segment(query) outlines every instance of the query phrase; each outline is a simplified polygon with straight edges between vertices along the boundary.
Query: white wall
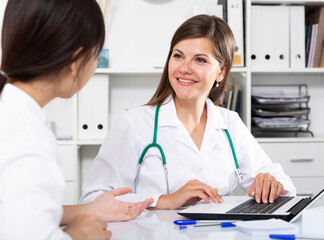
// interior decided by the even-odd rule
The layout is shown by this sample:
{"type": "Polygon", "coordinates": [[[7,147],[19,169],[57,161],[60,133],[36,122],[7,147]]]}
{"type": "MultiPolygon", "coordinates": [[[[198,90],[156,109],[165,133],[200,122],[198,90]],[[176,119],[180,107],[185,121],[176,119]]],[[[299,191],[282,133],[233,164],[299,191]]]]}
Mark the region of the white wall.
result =
{"type": "Polygon", "coordinates": [[[184,21],[192,16],[194,11],[202,13],[219,15],[217,5],[218,0],[159,0],[111,0],[110,6],[106,22],[106,36],[105,47],[110,49],[110,67],[115,68],[144,68],[163,67],[167,56],[171,39],[175,31],[180,25],[184,21]]]}
{"type": "MultiPolygon", "coordinates": [[[[110,6],[106,22],[106,28],[107,32],[106,36],[105,47],[110,49],[110,67],[119,68],[144,68],[163,67],[164,65],[172,36],[179,25],[195,13],[203,13],[212,14],[220,16],[219,8],[217,10],[217,4],[218,0],[111,0],[110,6]]],[[[8,0],[0,0],[0,25],[2,29],[3,14],[8,0]]]]}

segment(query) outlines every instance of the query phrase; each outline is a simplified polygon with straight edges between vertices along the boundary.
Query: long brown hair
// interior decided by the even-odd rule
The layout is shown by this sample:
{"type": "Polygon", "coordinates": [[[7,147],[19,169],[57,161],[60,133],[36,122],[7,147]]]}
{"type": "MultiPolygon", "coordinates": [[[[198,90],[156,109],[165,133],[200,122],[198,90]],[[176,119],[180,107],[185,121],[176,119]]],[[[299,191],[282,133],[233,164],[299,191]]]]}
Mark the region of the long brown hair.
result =
{"type": "Polygon", "coordinates": [[[215,83],[210,91],[209,96],[210,99],[215,102],[220,97],[224,90],[232,65],[235,46],[235,40],[231,29],[225,21],[215,16],[203,15],[197,15],[185,21],[176,31],[172,39],[168,55],[161,78],[160,82],[156,91],[151,99],[146,105],[155,105],[163,103],[170,95],[175,96],[175,93],[169,81],[168,70],[169,61],[176,44],[183,40],[191,38],[207,38],[212,42],[215,57],[220,64],[225,67],[226,71],[223,79],[217,88],[215,83]]]}
{"type": "MultiPolygon", "coordinates": [[[[101,9],[95,0],[9,0],[6,8],[3,22],[2,37],[2,53],[1,70],[7,74],[11,81],[22,81],[26,82],[35,77],[46,75],[55,74],[78,59],[82,58],[80,70],[93,55],[94,51],[99,52],[103,46],[105,35],[105,27],[101,9]],[[79,50],[78,54],[74,54],[79,50]]],[[[6,82],[6,77],[0,74],[0,94],[6,82]]]]}

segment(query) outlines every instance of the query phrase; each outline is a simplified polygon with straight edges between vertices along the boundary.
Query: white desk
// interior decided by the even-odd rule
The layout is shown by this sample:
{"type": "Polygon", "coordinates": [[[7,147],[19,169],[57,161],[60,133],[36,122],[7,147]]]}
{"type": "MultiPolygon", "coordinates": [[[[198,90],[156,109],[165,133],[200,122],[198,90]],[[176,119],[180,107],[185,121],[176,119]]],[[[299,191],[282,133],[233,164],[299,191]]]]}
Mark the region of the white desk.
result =
{"type": "MultiPolygon", "coordinates": [[[[233,228],[221,228],[220,226],[206,227],[189,227],[189,229],[181,230],[173,223],[174,220],[181,219],[186,219],[178,214],[176,210],[159,210],[157,211],[143,212],[136,220],[125,222],[108,223],[108,229],[113,232],[111,240],[123,239],[124,240],[183,240],[196,239],[194,240],[203,239],[240,240],[254,239],[261,240],[270,239],[267,237],[252,238],[248,235],[240,232],[233,228]]],[[[317,206],[324,206],[324,198],[317,201],[312,207],[317,206]]],[[[301,216],[296,222],[296,223],[301,231],[301,216]]]]}

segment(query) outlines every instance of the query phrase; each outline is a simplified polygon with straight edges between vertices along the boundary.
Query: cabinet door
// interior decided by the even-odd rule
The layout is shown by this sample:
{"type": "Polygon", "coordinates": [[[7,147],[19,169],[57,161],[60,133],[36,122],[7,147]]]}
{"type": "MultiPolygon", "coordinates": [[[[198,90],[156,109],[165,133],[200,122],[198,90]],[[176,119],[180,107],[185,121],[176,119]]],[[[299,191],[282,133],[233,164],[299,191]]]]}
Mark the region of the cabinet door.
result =
{"type": "Polygon", "coordinates": [[[63,205],[73,205],[78,203],[76,188],[76,182],[72,181],[66,181],[65,192],[64,194],[63,205]]]}
{"type": "Polygon", "coordinates": [[[324,143],[297,142],[299,143],[262,143],[260,144],[264,150],[269,156],[273,162],[277,162],[281,164],[286,174],[292,177],[324,177],[324,143]]]}
{"type": "Polygon", "coordinates": [[[291,178],[296,188],[298,197],[299,196],[310,196],[314,197],[315,196],[323,189],[324,185],[324,177],[303,177],[299,178],[293,177],[291,178]]]}
{"type": "Polygon", "coordinates": [[[59,154],[60,161],[65,179],[65,180],[72,181],[76,181],[76,173],[77,169],[76,162],[76,158],[73,146],[58,146],[59,154]]]}

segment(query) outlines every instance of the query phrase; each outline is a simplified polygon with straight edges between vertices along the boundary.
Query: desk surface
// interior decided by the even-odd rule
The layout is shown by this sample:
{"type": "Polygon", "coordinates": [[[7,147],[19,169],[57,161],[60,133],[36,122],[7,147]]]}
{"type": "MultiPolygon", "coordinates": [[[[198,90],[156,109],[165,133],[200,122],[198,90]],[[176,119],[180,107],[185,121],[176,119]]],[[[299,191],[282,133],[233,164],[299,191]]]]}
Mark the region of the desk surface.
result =
{"type": "MultiPolygon", "coordinates": [[[[126,240],[170,240],[213,239],[237,240],[238,239],[243,240],[252,239],[250,236],[239,231],[234,228],[221,228],[220,226],[204,227],[195,228],[190,226],[188,229],[179,229],[173,222],[174,220],[181,219],[187,219],[177,214],[177,210],[159,210],[155,211],[144,212],[134,220],[126,222],[114,222],[108,224],[108,229],[113,232],[111,240],[123,239],[126,240]]],[[[324,204],[324,198],[322,198],[310,207],[323,206],[324,204]]],[[[301,217],[299,217],[295,223],[299,226],[299,230],[301,230],[301,217]]],[[[253,239],[261,240],[270,239],[267,237],[254,237],[253,239]]]]}

